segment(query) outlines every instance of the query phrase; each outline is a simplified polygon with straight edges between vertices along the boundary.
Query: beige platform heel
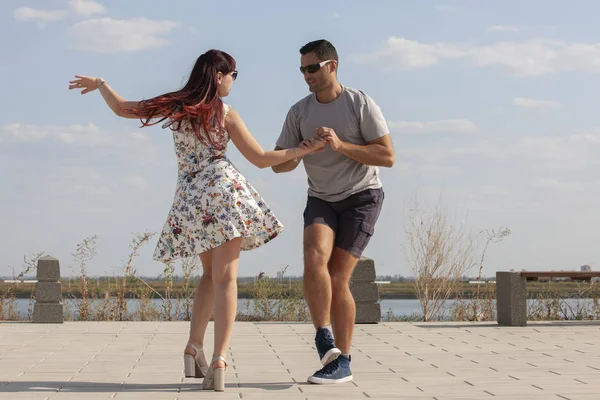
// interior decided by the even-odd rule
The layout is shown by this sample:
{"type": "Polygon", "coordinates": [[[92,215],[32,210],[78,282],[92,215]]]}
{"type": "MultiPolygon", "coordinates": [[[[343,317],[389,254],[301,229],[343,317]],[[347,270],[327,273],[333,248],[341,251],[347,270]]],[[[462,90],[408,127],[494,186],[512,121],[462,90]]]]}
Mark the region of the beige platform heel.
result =
{"type": "Polygon", "coordinates": [[[202,384],[204,390],[213,390],[221,392],[224,391],[225,385],[225,371],[227,366],[227,362],[223,356],[216,356],[212,361],[205,378],[204,379],[202,384]],[[216,361],[222,361],[225,363],[225,367],[219,368],[214,369],[213,367],[216,361]]]}
{"type": "Polygon", "coordinates": [[[205,377],[209,368],[208,364],[205,357],[202,346],[199,347],[189,342],[186,347],[191,347],[195,351],[195,355],[184,354],[184,373],[186,378],[201,378],[205,377]]]}

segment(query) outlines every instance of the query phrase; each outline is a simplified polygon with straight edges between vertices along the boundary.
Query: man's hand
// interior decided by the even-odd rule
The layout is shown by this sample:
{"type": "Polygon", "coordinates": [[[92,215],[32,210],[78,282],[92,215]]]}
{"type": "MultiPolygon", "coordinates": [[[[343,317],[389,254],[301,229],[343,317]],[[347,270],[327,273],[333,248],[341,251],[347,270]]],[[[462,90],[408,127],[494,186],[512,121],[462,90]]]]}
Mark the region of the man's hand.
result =
{"type": "Polygon", "coordinates": [[[321,152],[325,150],[325,141],[317,137],[313,137],[303,140],[299,145],[303,152],[303,156],[314,153],[321,152]]]}
{"type": "Polygon", "coordinates": [[[343,143],[336,134],[334,130],[330,128],[325,127],[317,128],[317,133],[318,137],[328,143],[331,148],[335,151],[339,151],[342,149],[343,143]]]}

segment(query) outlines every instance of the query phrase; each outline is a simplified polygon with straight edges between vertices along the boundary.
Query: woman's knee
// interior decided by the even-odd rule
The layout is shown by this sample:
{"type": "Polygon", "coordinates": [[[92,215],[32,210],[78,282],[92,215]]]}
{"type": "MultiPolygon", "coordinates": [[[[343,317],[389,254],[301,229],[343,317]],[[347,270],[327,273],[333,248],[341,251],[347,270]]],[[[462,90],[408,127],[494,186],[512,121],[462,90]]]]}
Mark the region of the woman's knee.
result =
{"type": "Polygon", "coordinates": [[[212,282],[212,271],[208,269],[205,269],[200,279],[205,282],[212,282]]]}
{"type": "Polygon", "coordinates": [[[232,269],[226,268],[225,271],[220,271],[212,275],[212,280],[215,285],[228,285],[232,283],[237,283],[237,272],[232,269]]]}

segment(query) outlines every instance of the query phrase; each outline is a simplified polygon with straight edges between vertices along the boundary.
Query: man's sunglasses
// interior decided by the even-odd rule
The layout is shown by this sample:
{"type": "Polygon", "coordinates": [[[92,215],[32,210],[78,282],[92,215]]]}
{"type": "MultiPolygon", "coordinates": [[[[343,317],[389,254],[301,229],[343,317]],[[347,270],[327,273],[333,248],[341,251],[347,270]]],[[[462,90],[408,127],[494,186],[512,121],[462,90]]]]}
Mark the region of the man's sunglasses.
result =
{"type": "Polygon", "coordinates": [[[304,67],[300,65],[300,70],[303,75],[307,72],[311,74],[313,74],[317,72],[320,68],[333,60],[327,60],[319,63],[308,65],[304,67]]]}
{"type": "Polygon", "coordinates": [[[236,80],[238,75],[238,71],[236,70],[232,72],[232,77],[234,81],[236,80]]]}

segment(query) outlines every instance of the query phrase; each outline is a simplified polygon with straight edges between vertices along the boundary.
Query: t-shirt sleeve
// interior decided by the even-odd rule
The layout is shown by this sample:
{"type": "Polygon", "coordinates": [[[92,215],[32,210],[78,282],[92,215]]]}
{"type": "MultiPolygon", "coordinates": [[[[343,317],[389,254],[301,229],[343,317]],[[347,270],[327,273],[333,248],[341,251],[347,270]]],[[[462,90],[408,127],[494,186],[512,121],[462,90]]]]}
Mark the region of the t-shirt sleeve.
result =
{"type": "Polygon", "coordinates": [[[371,97],[364,95],[361,103],[360,114],[360,130],[362,135],[366,142],[369,142],[389,134],[389,129],[386,121],[380,108],[371,97]]]}
{"type": "Polygon", "coordinates": [[[291,108],[288,113],[284,122],[281,133],[276,143],[277,146],[283,149],[287,149],[295,147],[299,145],[301,141],[301,135],[299,126],[298,121],[293,108],[291,108]]]}

